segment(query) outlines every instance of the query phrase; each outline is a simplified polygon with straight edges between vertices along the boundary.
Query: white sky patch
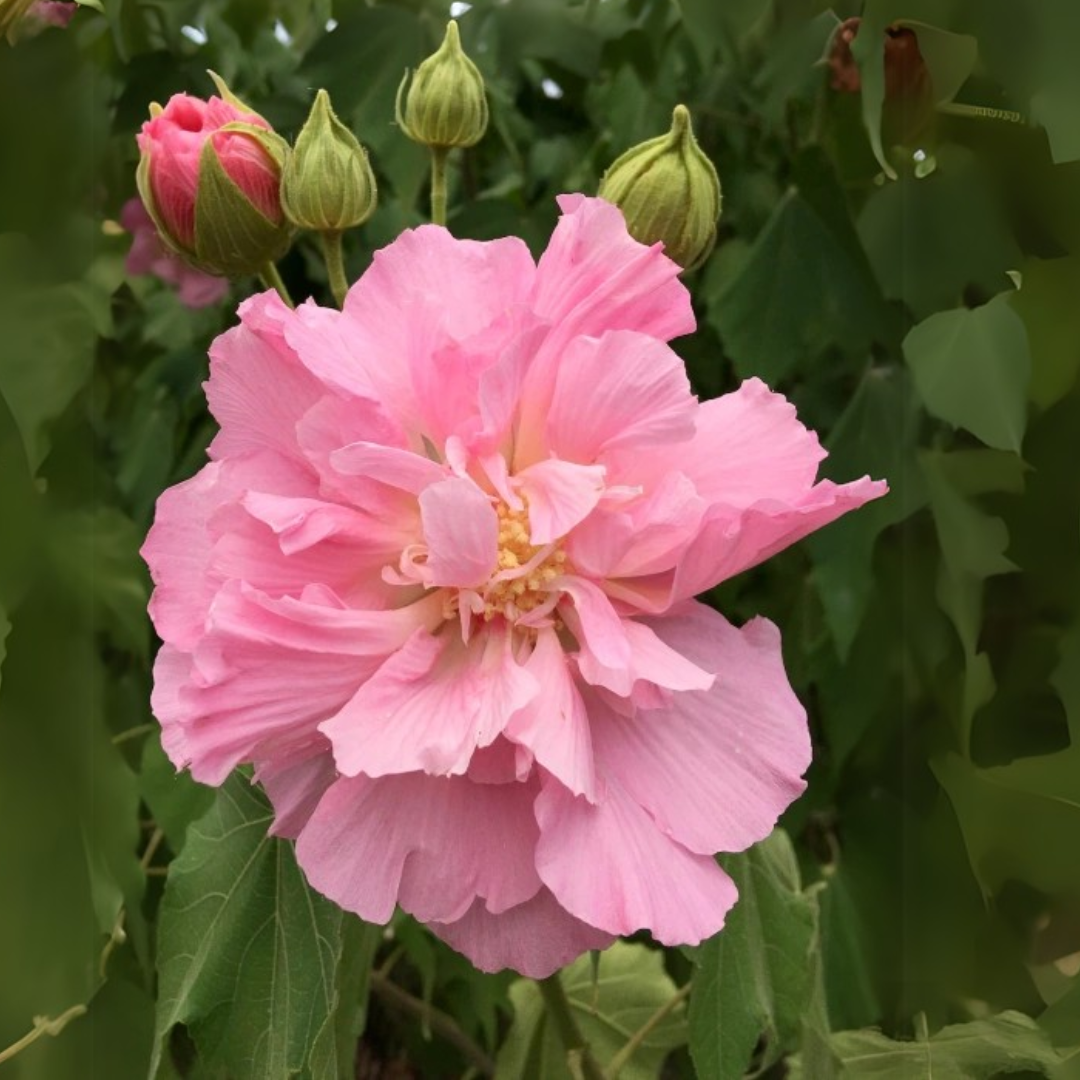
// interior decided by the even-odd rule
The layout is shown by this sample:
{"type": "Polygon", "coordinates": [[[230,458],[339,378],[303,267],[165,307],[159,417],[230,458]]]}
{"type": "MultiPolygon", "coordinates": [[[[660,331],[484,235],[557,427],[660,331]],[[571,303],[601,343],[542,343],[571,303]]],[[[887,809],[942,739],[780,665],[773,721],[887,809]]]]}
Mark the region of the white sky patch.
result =
{"type": "Polygon", "coordinates": [[[333,32],[337,27],[339,25],[337,19],[331,18],[326,21],[325,28],[326,32],[333,32]]]}
{"type": "Polygon", "coordinates": [[[181,34],[191,41],[200,46],[206,44],[208,40],[208,36],[202,28],[192,25],[185,25],[181,27],[181,34]]]}
{"type": "Polygon", "coordinates": [[[283,45],[287,46],[292,43],[292,36],[280,20],[276,20],[273,32],[276,39],[283,45]]]}
{"type": "Polygon", "coordinates": [[[449,13],[452,18],[459,18],[471,10],[472,4],[468,3],[463,0],[455,0],[450,5],[449,13]]]}
{"type": "Polygon", "coordinates": [[[564,94],[562,87],[552,79],[548,78],[544,78],[541,82],[541,89],[543,93],[547,98],[555,100],[561,99],[564,94]]]}
{"type": "Polygon", "coordinates": [[[923,162],[926,160],[927,156],[925,151],[921,149],[916,149],[913,154],[913,157],[916,162],[923,162]]]}

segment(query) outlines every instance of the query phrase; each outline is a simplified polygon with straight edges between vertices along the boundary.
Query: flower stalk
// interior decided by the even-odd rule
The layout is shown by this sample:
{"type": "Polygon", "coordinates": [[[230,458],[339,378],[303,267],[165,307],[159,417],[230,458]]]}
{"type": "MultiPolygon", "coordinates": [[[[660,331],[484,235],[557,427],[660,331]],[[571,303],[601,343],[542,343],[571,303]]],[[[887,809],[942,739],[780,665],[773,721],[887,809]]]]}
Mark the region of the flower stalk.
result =
{"type": "Polygon", "coordinates": [[[448,149],[443,147],[431,147],[432,166],[431,187],[431,217],[434,224],[445,226],[447,218],[447,165],[448,149]]]}
{"type": "Polygon", "coordinates": [[[262,283],[266,288],[275,290],[289,308],[295,308],[295,305],[282,278],[273,262],[267,262],[259,272],[259,277],[262,283]]]}
{"type": "Polygon", "coordinates": [[[331,292],[339,309],[343,307],[349,286],[344,267],[342,239],[342,235],[340,231],[325,231],[319,234],[331,292]]]}

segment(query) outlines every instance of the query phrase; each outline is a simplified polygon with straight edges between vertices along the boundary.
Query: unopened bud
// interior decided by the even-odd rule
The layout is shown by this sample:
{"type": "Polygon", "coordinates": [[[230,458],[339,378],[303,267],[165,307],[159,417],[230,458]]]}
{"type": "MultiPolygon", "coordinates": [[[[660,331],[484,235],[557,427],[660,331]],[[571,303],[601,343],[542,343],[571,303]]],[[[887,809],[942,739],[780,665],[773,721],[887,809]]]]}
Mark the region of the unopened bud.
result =
{"type": "Polygon", "coordinates": [[[408,71],[399,87],[396,105],[397,123],[412,140],[434,148],[468,147],[478,142],[485,132],[488,121],[488,108],[483,78],[476,66],[463,51],[456,21],[450,21],[441,47],[433,55],[423,61],[410,80],[408,71]]]}
{"type": "Polygon", "coordinates": [[[297,226],[320,232],[338,232],[361,225],[370,218],[375,209],[377,196],[376,183],[366,152],[354,135],[334,114],[327,91],[319,90],[309,116],[287,158],[282,177],[281,200],[286,217],[297,226]]]}
{"type": "Polygon", "coordinates": [[[685,106],[679,104],[674,110],[671,130],[665,135],[649,140],[629,149],[612,164],[602,178],[598,195],[622,209],[630,234],[645,245],[663,241],[665,254],[687,271],[695,269],[703,263],[713,248],[721,205],[721,191],[716,169],[698,145],[693,133],[689,113],[685,106]]]}

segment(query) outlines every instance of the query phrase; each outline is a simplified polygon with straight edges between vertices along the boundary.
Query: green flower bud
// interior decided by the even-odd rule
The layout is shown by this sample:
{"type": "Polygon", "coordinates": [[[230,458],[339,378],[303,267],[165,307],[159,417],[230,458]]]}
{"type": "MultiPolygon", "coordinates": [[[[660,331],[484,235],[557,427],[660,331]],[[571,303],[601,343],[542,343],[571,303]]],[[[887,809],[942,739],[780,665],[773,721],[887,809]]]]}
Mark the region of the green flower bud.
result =
{"type": "Polygon", "coordinates": [[[227,124],[218,131],[225,134],[235,133],[258,145],[271,165],[261,185],[253,191],[244,190],[231,175],[214,140],[207,140],[200,153],[194,223],[194,263],[212,273],[232,277],[258,272],[265,265],[282,257],[291,245],[292,231],[278,204],[274,206],[273,170],[279,175],[288,147],[282,137],[255,125],[239,121],[227,124]]]}
{"type": "Polygon", "coordinates": [[[721,189],[716,169],[700,148],[694,136],[688,110],[681,104],[674,109],[671,131],[665,135],[649,140],[629,149],[612,164],[602,178],[598,195],[622,209],[630,233],[639,241],[649,245],[662,240],[666,255],[689,272],[703,263],[713,248],[721,205],[721,189]]]}
{"type": "Polygon", "coordinates": [[[377,198],[376,183],[366,152],[354,135],[334,114],[327,91],[319,90],[309,116],[286,160],[282,176],[281,201],[286,217],[297,226],[320,232],[338,232],[363,224],[374,212],[377,198]]]}
{"type": "Polygon", "coordinates": [[[399,87],[396,105],[397,123],[411,139],[430,148],[472,147],[484,135],[488,121],[488,108],[483,79],[475,64],[466,56],[461,46],[457,23],[450,21],[442,45],[414,71],[411,85],[408,71],[399,87]]]}

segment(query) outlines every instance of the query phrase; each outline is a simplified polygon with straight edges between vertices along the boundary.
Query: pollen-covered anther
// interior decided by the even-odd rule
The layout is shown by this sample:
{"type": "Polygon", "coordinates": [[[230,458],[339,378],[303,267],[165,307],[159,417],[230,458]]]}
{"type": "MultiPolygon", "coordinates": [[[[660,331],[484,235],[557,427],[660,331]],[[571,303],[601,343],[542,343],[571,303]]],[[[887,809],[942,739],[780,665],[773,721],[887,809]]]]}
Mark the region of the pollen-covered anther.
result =
{"type": "Polygon", "coordinates": [[[551,593],[551,583],[570,570],[566,554],[557,543],[538,545],[531,544],[527,504],[517,511],[500,501],[497,508],[499,522],[497,564],[498,568],[483,591],[484,618],[487,622],[499,614],[512,622],[544,605],[551,609],[556,598],[551,593]]]}

